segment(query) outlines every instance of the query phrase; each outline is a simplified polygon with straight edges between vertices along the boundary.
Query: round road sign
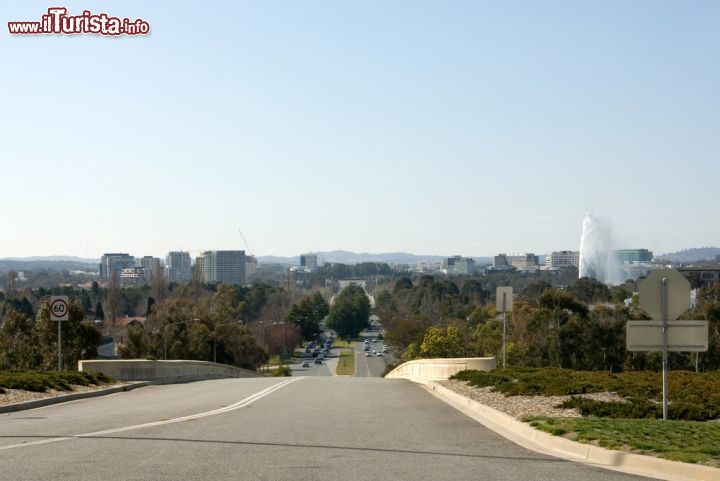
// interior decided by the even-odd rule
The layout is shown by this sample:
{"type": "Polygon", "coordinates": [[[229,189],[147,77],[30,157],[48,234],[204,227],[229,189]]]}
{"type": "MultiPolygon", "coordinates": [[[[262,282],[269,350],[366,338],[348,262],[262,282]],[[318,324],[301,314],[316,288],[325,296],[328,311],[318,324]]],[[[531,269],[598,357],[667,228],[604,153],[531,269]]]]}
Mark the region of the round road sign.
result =
{"type": "Polygon", "coordinates": [[[52,296],[50,302],[50,317],[52,321],[67,321],[69,316],[69,305],[67,296],[52,296]]]}

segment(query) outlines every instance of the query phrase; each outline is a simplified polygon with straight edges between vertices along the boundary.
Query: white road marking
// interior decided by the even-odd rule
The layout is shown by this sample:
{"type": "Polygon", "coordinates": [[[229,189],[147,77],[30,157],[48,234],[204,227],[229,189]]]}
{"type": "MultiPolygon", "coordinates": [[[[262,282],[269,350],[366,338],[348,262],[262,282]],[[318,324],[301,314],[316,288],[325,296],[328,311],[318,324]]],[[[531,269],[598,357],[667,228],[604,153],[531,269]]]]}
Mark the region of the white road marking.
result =
{"type": "Polygon", "coordinates": [[[230,412],[249,405],[254,402],[296,381],[302,379],[302,377],[297,377],[282,382],[247,397],[231,405],[214,410],[176,418],[130,426],[68,436],[52,438],[43,440],[3,446],[0,446],[0,451],[3,450],[33,446],[80,438],[86,438],[111,434],[152,427],[176,423],[230,412]]]}

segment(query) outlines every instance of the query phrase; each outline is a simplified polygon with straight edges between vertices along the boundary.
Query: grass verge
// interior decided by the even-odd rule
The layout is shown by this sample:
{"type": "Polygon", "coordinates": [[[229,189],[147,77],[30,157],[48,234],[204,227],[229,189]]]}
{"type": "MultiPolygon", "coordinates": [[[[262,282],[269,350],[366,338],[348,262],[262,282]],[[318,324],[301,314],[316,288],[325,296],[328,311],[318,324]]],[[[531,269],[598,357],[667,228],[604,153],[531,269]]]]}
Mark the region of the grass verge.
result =
{"type": "Polygon", "coordinates": [[[353,348],[355,343],[354,341],[349,341],[337,339],[336,338],[333,342],[333,348],[353,348]]]}
{"type": "Polygon", "coordinates": [[[720,466],[720,424],[688,421],[668,421],[641,419],[565,418],[530,418],[530,425],[540,430],[584,443],[595,444],[606,448],[633,452],[639,454],[652,455],[669,460],[702,464],[716,467],[720,466]]]}
{"type": "Polygon", "coordinates": [[[9,371],[0,371],[0,391],[4,392],[3,388],[8,389],[14,389],[38,392],[45,392],[49,389],[61,391],[71,390],[71,385],[79,385],[83,386],[92,385],[100,385],[116,382],[112,378],[100,372],[56,371],[24,371],[13,370],[9,371]]]}
{"type": "MultiPolygon", "coordinates": [[[[625,418],[661,418],[662,410],[658,403],[662,398],[662,384],[661,373],[647,371],[615,373],[600,371],[577,371],[555,368],[510,368],[490,372],[476,371],[463,371],[452,377],[480,387],[490,386],[507,396],[524,395],[575,395],[597,392],[614,392],[628,401],[624,403],[574,399],[565,403],[563,407],[576,407],[586,416],[625,418]]],[[[670,397],[669,418],[674,419],[696,421],[714,420],[720,418],[720,372],[695,373],[682,371],[672,371],[669,375],[669,387],[670,397]]]]}
{"type": "Polygon", "coordinates": [[[354,375],[355,371],[355,355],[354,351],[350,350],[345,350],[341,352],[337,365],[336,370],[336,375],[346,375],[350,376],[354,375]]]}

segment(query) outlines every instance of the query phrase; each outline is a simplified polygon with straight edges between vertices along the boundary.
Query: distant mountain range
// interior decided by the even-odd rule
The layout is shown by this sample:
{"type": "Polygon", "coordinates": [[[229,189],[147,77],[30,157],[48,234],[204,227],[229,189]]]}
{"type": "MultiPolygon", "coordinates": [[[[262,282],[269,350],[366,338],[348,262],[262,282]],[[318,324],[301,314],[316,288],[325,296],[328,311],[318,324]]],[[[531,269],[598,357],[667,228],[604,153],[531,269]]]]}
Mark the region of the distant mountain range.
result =
{"type": "Polygon", "coordinates": [[[18,271],[48,270],[59,271],[65,270],[70,271],[76,270],[91,271],[98,271],[99,260],[93,259],[86,259],[68,256],[50,256],[48,257],[10,258],[0,259],[0,272],[7,272],[11,270],[18,271]]]}
{"type": "Polygon", "coordinates": [[[672,263],[689,263],[703,261],[716,261],[720,255],[720,248],[716,247],[703,247],[701,248],[695,248],[685,249],[677,252],[664,254],[656,257],[656,260],[672,263]]]}
{"type": "MultiPolygon", "coordinates": [[[[366,262],[372,262],[394,264],[415,264],[419,261],[441,261],[449,256],[433,255],[419,255],[401,252],[387,253],[358,253],[340,250],[326,251],[313,252],[318,258],[318,263],[331,263],[354,264],[366,262]]],[[[290,265],[299,265],[299,256],[288,257],[276,256],[258,256],[258,261],[262,263],[274,263],[290,265]]],[[[492,257],[475,257],[476,263],[481,264],[492,263],[492,257]]]]}

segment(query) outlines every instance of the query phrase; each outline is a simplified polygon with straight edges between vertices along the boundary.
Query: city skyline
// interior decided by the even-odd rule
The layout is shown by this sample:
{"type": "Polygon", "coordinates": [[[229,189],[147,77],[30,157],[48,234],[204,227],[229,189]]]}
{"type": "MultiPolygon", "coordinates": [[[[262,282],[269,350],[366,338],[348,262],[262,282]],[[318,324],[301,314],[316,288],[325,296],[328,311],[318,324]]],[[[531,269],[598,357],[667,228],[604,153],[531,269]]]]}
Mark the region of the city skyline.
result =
{"type": "MultiPolygon", "coordinates": [[[[716,2],[604,2],[600,4],[513,2],[366,2],[340,5],[333,2],[238,2],[207,9],[189,2],[126,3],[68,2],[64,4],[73,15],[84,10],[149,21],[150,35],[111,38],[88,35],[0,36],[0,51],[9,74],[0,78],[2,144],[0,151],[5,206],[0,256],[67,255],[98,258],[103,252],[123,251],[162,257],[168,250],[244,249],[248,254],[292,256],[308,251],[413,252],[422,255],[491,256],[499,252],[537,252],[578,248],[585,212],[612,220],[617,245],[663,253],[719,243],[715,189],[703,180],[720,178],[719,64],[713,61],[720,7],[716,2]]],[[[48,3],[11,1],[3,6],[5,21],[40,18],[48,3]]]]}

